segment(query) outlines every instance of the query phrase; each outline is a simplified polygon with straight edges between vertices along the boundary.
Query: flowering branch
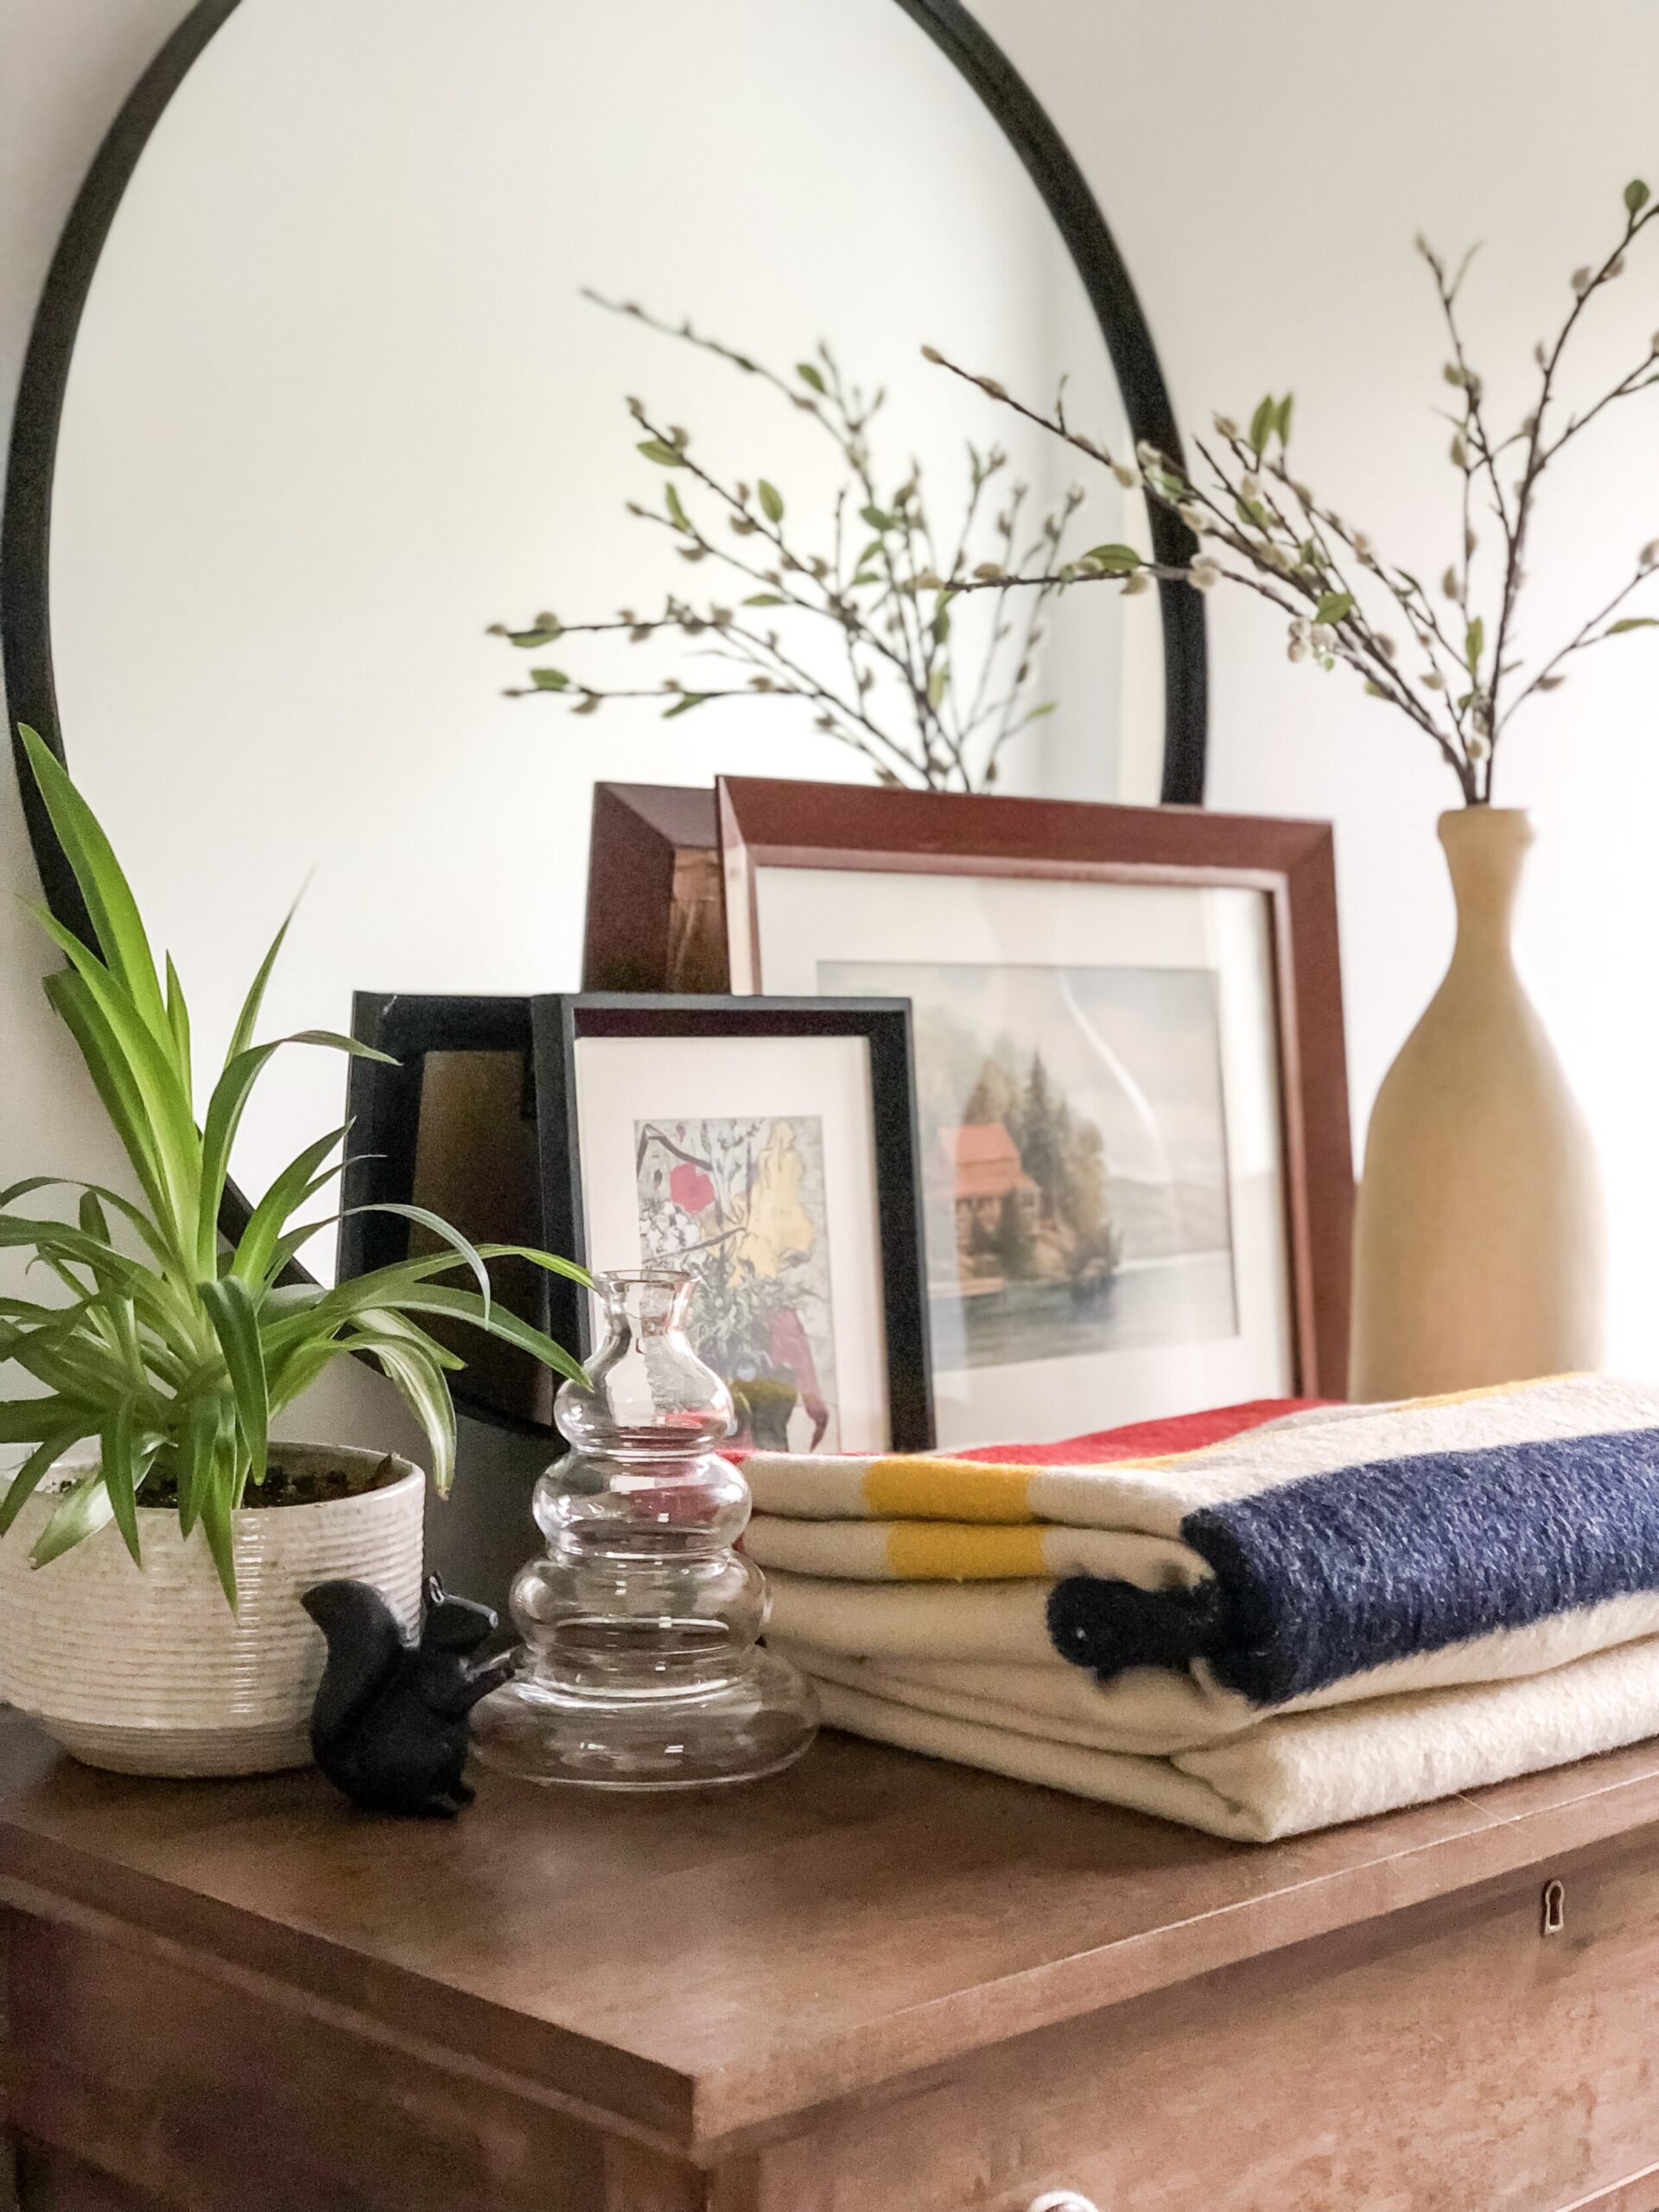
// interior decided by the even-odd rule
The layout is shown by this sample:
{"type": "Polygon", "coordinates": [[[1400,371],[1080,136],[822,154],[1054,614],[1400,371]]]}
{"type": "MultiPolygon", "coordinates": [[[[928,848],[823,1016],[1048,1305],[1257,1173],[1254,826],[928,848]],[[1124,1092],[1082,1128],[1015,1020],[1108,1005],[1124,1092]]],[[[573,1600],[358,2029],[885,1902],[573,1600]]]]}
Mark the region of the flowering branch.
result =
{"type": "MultiPolygon", "coordinates": [[[[1459,477],[1459,551],[1440,581],[1455,627],[1411,571],[1381,561],[1363,531],[1353,529],[1290,472],[1291,397],[1262,399],[1246,429],[1217,415],[1217,446],[1198,445],[1205,474],[1198,479],[1153,448],[1142,444],[1133,462],[1073,429],[1059,410],[1046,415],[926,346],[924,354],[1033,423],[1176,513],[1201,542],[1200,554],[1186,567],[1158,566],[1125,545],[1101,545],[1058,568],[1058,587],[1103,581],[1127,592],[1169,577],[1205,591],[1224,582],[1249,588],[1289,615],[1288,658],[1332,669],[1340,660],[1361,676],[1367,693],[1395,707],[1428,735],[1456,776],[1467,804],[1491,803],[1497,745],[1515,711],[1533,695],[1558,688],[1570,657],[1637,628],[1659,627],[1659,616],[1611,616],[1659,566],[1659,539],[1643,546],[1630,579],[1530,674],[1513,654],[1516,611],[1525,581],[1524,557],[1539,480],[1564,448],[1609,407],[1659,381],[1659,333],[1643,361],[1554,428],[1561,362],[1591,300],[1623,273],[1630,248],[1659,211],[1642,181],[1625,188],[1621,233],[1600,263],[1573,272],[1572,305],[1554,338],[1535,350],[1541,380],[1535,402],[1511,432],[1497,434],[1463,337],[1459,300],[1471,256],[1452,273],[1422,238],[1416,243],[1432,273],[1451,351],[1444,377],[1459,394],[1449,452],[1459,477]],[[1477,512],[1497,524],[1496,568],[1487,572],[1486,604],[1495,609],[1491,626],[1475,607],[1481,594],[1477,512]],[[1383,619],[1402,620],[1421,664],[1408,671],[1383,619]],[[1520,474],[1506,485],[1503,456],[1520,449],[1520,474]]],[[[1055,588],[1056,578],[1001,573],[954,588],[1055,588]]]]}
{"type": "Polygon", "coordinates": [[[944,571],[920,467],[914,461],[888,489],[877,476],[869,429],[885,398],[849,382],[827,343],[789,377],[715,337],[589,292],[591,301],[726,362],[817,423],[836,445],[847,479],[835,498],[823,550],[810,551],[780,490],[766,479],[728,482],[697,458],[688,430],[664,422],[640,399],[628,400],[641,455],[665,474],[661,510],[629,500],[626,512],[645,524],[668,531],[687,564],[713,563],[727,583],[728,601],[665,594],[660,613],[620,609],[613,619],[569,622],[547,611],[518,629],[494,624],[491,633],[533,652],[564,639],[614,634],[636,645],[666,640],[714,664],[709,675],[676,672],[642,684],[606,684],[543,663],[507,696],[563,696],[575,714],[592,715],[611,698],[657,698],[673,719],[715,700],[790,697],[815,709],[814,727],[862,753],[882,781],[964,791],[994,788],[1014,737],[1052,709],[1033,697],[1044,606],[1060,585],[1065,537],[1084,494],[1073,486],[1052,511],[1027,524],[1027,486],[1011,482],[995,515],[985,512],[1008,466],[1005,452],[968,446],[966,492],[944,571]],[[961,591],[1020,571],[1020,592],[1001,588],[984,620],[958,628],[953,602],[961,591]]]}

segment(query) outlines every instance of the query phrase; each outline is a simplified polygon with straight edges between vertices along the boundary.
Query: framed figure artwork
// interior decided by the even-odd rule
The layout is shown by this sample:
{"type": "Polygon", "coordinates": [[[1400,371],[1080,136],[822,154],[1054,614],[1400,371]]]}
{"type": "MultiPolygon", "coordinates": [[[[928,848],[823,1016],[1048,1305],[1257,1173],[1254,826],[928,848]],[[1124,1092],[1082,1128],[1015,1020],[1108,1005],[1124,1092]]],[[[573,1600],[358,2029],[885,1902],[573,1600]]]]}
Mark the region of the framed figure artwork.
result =
{"type": "MultiPolygon", "coordinates": [[[[697,1280],[689,1325],[695,1349],[732,1388],[742,1443],[783,1451],[925,1450],[933,1440],[909,1007],[890,997],[760,1000],[616,994],[535,999],[531,1010],[545,1236],[594,1271],[683,1267],[697,1280]]],[[[592,1346],[590,1310],[574,1298],[570,1321],[584,1357],[592,1346]]]]}
{"type": "Polygon", "coordinates": [[[732,779],[718,785],[729,962],[734,990],[907,997],[913,1009],[925,1259],[938,1434],[946,1448],[1017,1438],[1038,1441],[1188,1408],[1259,1397],[1343,1395],[1352,1185],[1332,836],[1328,825],[1217,814],[732,779]]]}

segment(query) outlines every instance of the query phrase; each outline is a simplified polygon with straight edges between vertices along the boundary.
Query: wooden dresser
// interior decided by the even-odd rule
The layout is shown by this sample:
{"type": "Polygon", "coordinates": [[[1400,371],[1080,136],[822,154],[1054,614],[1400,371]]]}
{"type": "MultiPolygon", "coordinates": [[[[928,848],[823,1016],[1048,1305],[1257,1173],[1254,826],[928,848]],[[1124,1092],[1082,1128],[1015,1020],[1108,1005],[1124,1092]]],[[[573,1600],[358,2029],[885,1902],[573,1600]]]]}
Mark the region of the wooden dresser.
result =
{"type": "Polygon", "coordinates": [[[1251,1849],[829,1734],[794,1773],[741,1791],[672,1801],[549,1794],[486,1778],[474,1811],[454,1826],[391,1823],[353,1815],[312,1774],[249,1783],[162,1784],[92,1775],[11,1719],[0,1724],[0,1893],[10,1923],[7,2097],[22,2206],[123,2212],[1007,2212],[1070,2187],[1105,2212],[1655,2212],[1659,2206],[1659,1748],[1650,1746],[1298,1842],[1251,1849]]]}

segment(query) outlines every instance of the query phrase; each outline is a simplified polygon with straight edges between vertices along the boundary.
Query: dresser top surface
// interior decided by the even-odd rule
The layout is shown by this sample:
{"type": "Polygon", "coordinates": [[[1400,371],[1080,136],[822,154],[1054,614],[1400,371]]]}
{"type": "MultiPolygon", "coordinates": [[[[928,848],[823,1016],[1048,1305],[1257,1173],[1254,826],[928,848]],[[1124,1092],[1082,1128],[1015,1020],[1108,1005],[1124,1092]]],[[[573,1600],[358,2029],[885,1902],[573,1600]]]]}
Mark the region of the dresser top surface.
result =
{"type": "Polygon", "coordinates": [[[792,1771],[743,1789],[652,1798],[544,1790],[484,1775],[476,1807],[456,1822],[397,1822],[355,1813],[313,1772],[237,1783],[166,1783],[97,1774],[73,1764],[21,1719],[0,1721],[0,1897],[24,1910],[111,1924],[295,2002],[514,2077],[610,2125],[694,2148],[899,2075],[1249,1957],[1529,1867],[1659,1821],[1659,1744],[1303,1839],[1263,1847],[1228,1844],[1143,1817],[828,1732],[792,1771]]]}

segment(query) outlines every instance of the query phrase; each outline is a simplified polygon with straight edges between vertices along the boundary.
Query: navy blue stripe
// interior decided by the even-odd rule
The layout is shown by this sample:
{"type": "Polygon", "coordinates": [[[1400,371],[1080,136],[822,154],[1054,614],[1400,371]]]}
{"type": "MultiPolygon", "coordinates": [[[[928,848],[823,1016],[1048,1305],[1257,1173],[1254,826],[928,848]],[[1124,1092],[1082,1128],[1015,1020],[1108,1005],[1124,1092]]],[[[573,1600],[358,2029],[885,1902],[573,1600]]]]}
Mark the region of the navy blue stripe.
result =
{"type": "Polygon", "coordinates": [[[1382,1664],[1659,1586],[1659,1431],[1644,1430],[1387,1459],[1314,1476],[1185,1516],[1180,1533],[1217,1576],[1220,1599],[1203,1653],[1221,1683],[1262,1704],[1280,1704],[1382,1664]]]}

